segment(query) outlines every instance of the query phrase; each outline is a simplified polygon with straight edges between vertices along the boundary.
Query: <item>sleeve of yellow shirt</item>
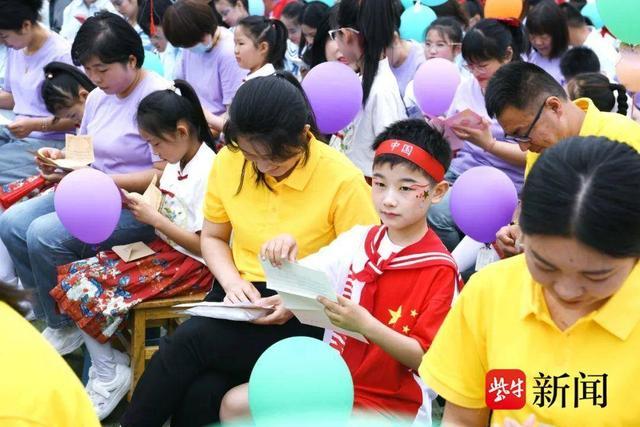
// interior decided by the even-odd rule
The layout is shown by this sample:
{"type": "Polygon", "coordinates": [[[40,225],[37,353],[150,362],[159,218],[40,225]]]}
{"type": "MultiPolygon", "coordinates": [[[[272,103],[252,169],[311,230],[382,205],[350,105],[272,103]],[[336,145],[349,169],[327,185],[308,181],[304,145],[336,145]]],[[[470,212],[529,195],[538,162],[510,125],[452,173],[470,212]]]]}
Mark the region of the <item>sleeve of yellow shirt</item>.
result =
{"type": "Polygon", "coordinates": [[[333,222],[336,236],[351,229],[356,225],[366,225],[379,224],[380,220],[374,208],[371,195],[371,188],[366,182],[361,174],[355,174],[353,179],[345,180],[336,194],[331,211],[333,218],[333,222]]]}
{"type": "Polygon", "coordinates": [[[225,161],[230,162],[228,148],[223,148],[216,157],[212,166],[207,185],[206,193],[203,204],[204,216],[208,221],[216,223],[224,223],[229,222],[229,218],[220,197],[220,186],[223,181],[220,178],[220,171],[223,167],[225,161]]]}
{"type": "Polygon", "coordinates": [[[437,334],[433,343],[426,353],[419,368],[419,374],[426,383],[445,399],[459,406],[470,408],[486,408],[484,386],[487,367],[486,350],[484,335],[484,317],[482,311],[490,308],[483,305],[482,296],[479,290],[481,284],[474,276],[466,286],[449,313],[437,334]]]}

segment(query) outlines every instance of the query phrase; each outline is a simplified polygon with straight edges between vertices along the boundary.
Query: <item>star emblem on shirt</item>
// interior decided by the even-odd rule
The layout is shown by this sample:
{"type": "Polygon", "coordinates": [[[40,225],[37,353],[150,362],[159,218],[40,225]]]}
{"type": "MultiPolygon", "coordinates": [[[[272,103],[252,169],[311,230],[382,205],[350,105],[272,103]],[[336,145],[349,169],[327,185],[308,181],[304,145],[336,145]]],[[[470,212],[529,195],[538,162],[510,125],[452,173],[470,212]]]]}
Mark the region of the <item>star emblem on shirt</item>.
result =
{"type": "Polygon", "coordinates": [[[409,327],[405,325],[403,328],[402,327],[404,333],[407,334],[409,333],[410,329],[409,327]]]}
{"type": "Polygon", "coordinates": [[[388,325],[395,325],[402,315],[402,306],[399,306],[397,310],[393,310],[389,309],[390,317],[391,315],[389,322],[388,320],[388,325]]]}
{"type": "Polygon", "coordinates": [[[417,317],[418,313],[415,309],[410,311],[412,312],[410,313],[411,317],[417,317]]]}

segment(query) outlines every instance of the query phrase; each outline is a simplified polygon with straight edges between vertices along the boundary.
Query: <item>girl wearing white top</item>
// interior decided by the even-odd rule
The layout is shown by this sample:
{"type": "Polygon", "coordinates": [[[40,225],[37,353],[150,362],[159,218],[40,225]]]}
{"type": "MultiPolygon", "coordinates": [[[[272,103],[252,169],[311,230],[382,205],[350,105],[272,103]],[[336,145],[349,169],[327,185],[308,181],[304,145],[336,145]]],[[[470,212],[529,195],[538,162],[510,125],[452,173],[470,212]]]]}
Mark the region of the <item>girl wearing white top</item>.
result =
{"type": "Polygon", "coordinates": [[[235,54],[238,64],[241,68],[249,70],[249,74],[245,78],[243,82],[256,77],[267,76],[272,74],[277,70],[283,69],[287,47],[287,28],[281,21],[260,16],[249,16],[240,20],[234,32],[235,54]]]}
{"type": "MultiPolygon", "coordinates": [[[[427,29],[425,35],[424,54],[427,60],[435,58],[442,58],[450,61],[456,63],[459,67],[461,75],[466,79],[472,77],[468,71],[462,65],[461,49],[463,34],[462,28],[459,22],[451,17],[442,17],[433,21],[427,29]]],[[[423,117],[423,113],[418,105],[414,90],[414,81],[412,80],[407,86],[404,96],[404,101],[407,111],[407,113],[410,117],[419,118],[423,117]]]]}
{"type": "Polygon", "coordinates": [[[129,390],[131,383],[131,372],[127,356],[112,348],[109,339],[123,324],[131,308],[142,301],[210,290],[213,279],[201,256],[200,237],[203,221],[203,203],[209,174],[215,154],[212,148],[214,141],[207,125],[196,93],[186,81],[176,80],[174,88],[156,91],[143,98],[137,110],[137,120],[140,134],[149,144],[154,152],[168,162],[162,174],[158,190],[162,195],[159,208],[139,194],[123,192],[128,208],[138,221],[155,227],[157,239],[148,244],[154,254],[126,262],[111,250],[100,252],[94,257],[74,262],[58,267],[58,283],[50,292],[61,311],[73,319],[82,332],[92,363],[86,388],[99,418],[105,419],[129,390]]]}
{"type": "Polygon", "coordinates": [[[332,138],[331,145],[343,152],[361,169],[366,177],[371,177],[374,153],[371,147],[376,135],[381,132],[390,124],[407,117],[406,111],[395,76],[392,72],[384,52],[393,42],[396,19],[393,3],[386,0],[369,0],[362,2],[355,0],[342,0],[338,5],[337,22],[339,27],[330,31],[331,38],[336,40],[340,50],[350,63],[357,63],[362,73],[363,99],[363,107],[351,124],[340,133],[332,138]]]}

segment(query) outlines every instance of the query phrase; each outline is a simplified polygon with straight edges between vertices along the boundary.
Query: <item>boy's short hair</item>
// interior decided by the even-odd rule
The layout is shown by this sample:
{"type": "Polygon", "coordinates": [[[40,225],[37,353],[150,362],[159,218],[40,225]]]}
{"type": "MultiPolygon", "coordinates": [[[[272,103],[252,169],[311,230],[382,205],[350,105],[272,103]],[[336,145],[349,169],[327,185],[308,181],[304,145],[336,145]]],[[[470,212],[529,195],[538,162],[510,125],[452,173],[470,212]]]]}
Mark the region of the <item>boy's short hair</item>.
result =
{"type": "Polygon", "coordinates": [[[537,65],[525,62],[517,61],[502,66],[489,81],[485,93],[485,102],[487,111],[490,117],[498,117],[509,107],[524,111],[530,108],[537,108],[544,98],[554,96],[562,100],[569,100],[563,87],[549,74],[537,65]]]}
{"type": "Polygon", "coordinates": [[[594,51],[587,47],[581,46],[568,50],[562,57],[560,64],[561,72],[566,82],[580,73],[595,72],[601,72],[600,61],[594,51]]]}
{"type": "MultiPolygon", "coordinates": [[[[396,122],[390,125],[375,138],[372,148],[375,151],[384,141],[394,139],[405,141],[415,145],[429,153],[432,156],[442,165],[446,172],[450,164],[452,156],[450,146],[442,133],[433,128],[422,119],[404,119],[396,122]]],[[[391,154],[383,154],[374,158],[373,167],[379,166],[383,164],[387,164],[391,167],[402,164],[413,170],[422,172],[427,177],[435,181],[428,173],[418,166],[402,157],[391,154]]]]}

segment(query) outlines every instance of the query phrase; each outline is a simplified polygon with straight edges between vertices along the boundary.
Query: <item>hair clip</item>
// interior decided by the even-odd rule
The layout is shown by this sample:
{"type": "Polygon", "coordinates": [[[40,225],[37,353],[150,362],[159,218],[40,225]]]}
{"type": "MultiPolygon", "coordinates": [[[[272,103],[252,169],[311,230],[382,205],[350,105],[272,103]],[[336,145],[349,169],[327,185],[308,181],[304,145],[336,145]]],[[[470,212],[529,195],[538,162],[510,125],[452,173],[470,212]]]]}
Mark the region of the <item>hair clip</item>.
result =
{"type": "Polygon", "coordinates": [[[53,79],[53,77],[54,77],[52,73],[47,73],[46,76],[47,79],[53,79]]]}

